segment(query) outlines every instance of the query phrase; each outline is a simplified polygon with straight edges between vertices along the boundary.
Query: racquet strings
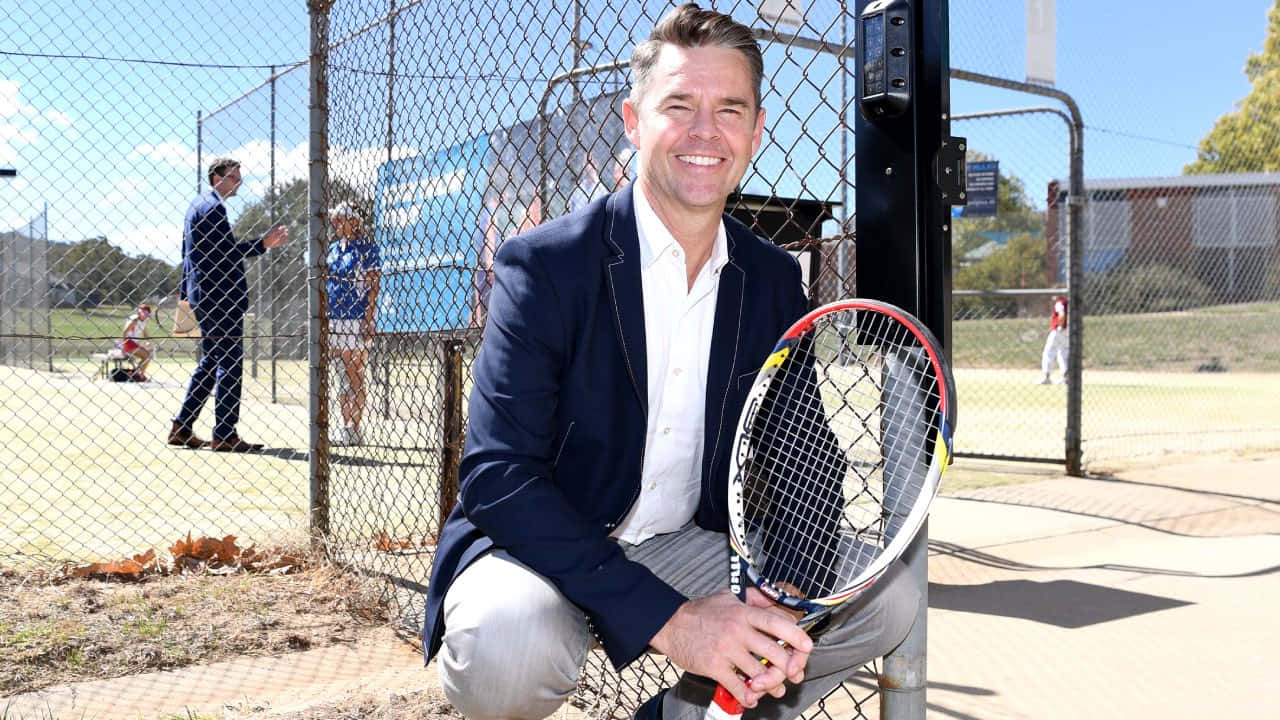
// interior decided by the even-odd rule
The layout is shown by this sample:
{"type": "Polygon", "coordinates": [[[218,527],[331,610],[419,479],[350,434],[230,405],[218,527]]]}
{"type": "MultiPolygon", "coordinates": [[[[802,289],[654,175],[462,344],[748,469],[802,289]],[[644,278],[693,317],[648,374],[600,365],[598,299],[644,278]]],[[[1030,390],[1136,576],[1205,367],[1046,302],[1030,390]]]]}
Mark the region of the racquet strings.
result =
{"type": "Polygon", "coordinates": [[[750,428],[751,450],[741,467],[746,550],[755,571],[776,588],[801,598],[817,599],[834,595],[860,581],[898,531],[915,502],[932,500],[930,465],[933,459],[931,444],[938,432],[941,389],[928,354],[914,333],[895,318],[873,310],[848,308],[821,315],[795,342],[775,374],[750,428]]]}

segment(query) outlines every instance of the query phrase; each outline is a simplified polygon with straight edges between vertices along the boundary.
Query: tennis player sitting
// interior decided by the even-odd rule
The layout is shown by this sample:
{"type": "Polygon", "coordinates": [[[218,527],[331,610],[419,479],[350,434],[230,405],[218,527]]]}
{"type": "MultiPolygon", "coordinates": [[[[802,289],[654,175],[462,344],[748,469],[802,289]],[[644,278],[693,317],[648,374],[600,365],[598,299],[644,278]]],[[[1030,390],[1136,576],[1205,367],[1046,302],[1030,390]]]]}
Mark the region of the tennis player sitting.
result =
{"type": "Polygon", "coordinates": [[[147,325],[153,311],[149,304],[143,303],[138,306],[135,312],[130,315],[126,321],[119,346],[123,353],[133,357],[138,363],[133,373],[133,380],[146,383],[149,379],[146,373],[154,352],[151,345],[148,341],[147,325]]]}
{"type": "Polygon", "coordinates": [[[752,379],[782,332],[807,310],[797,262],[725,214],[725,204],[761,143],[765,114],[760,103],[763,57],[749,29],[727,16],[686,3],[666,16],[632,54],[633,87],[622,106],[626,135],[639,154],[636,182],[581,209],[507,241],[497,253],[487,326],[476,362],[459,502],[442,530],[428,590],[423,646],[428,660],[436,656],[445,695],[468,718],[545,718],[575,692],[581,665],[595,642],[619,669],[653,648],[687,671],[677,685],[643,704],[637,718],[701,717],[718,681],[758,717],[794,718],[867,662],[890,651],[907,635],[920,598],[899,566],[837,616],[816,642],[754,589],[743,604],[729,590],[726,493],[730,441],[752,379]]]}

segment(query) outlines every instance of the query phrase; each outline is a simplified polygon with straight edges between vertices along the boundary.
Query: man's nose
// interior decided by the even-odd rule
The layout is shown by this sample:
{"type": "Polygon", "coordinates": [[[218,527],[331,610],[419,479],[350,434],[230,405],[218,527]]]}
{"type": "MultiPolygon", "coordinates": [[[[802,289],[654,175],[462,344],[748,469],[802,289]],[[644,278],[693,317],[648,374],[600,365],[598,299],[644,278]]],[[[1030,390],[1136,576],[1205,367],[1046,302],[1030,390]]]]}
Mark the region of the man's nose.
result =
{"type": "Polygon", "coordinates": [[[699,108],[694,113],[690,130],[690,135],[704,140],[718,139],[720,135],[715,112],[709,108],[699,108]]]}

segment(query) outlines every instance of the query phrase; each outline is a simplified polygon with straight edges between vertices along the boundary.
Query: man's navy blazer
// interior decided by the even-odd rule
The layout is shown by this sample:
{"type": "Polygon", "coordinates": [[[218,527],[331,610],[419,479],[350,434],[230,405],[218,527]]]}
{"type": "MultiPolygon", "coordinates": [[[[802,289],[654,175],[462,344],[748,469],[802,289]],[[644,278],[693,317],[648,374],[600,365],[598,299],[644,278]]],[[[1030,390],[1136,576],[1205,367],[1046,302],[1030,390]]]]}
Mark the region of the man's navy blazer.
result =
{"type": "MultiPolygon", "coordinates": [[[[439,650],[444,635],[442,601],[453,579],[487,549],[501,548],[549,580],[585,613],[614,667],[622,668],[645,651],[650,640],[686,599],[640,564],[629,561],[609,535],[625,517],[640,493],[648,403],[645,332],[638,233],[630,187],[503,243],[495,259],[495,280],[481,349],[476,360],[458,502],[440,534],[428,589],[423,641],[427,661],[439,650]]],[[[807,308],[797,262],[726,214],[728,261],[720,274],[707,381],[702,490],[694,521],[715,532],[727,530],[727,466],[733,431],[752,380],[779,337],[807,308]]]]}
{"type": "Polygon", "coordinates": [[[185,216],[183,234],[183,294],[199,317],[215,324],[224,319],[239,321],[248,309],[248,290],[242,259],[262,254],[266,250],[261,240],[238,242],[234,237],[224,204],[216,191],[210,188],[195,199],[189,207],[185,216]]]}

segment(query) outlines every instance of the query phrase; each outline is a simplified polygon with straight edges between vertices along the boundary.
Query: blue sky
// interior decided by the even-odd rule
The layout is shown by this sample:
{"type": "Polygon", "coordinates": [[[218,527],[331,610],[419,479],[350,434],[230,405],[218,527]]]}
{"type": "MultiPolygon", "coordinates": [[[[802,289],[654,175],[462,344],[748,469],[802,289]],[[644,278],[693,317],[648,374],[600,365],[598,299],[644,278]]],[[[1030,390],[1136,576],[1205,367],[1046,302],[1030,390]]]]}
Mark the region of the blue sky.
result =
{"type": "MultiPolygon", "coordinates": [[[[0,229],[22,225],[48,203],[51,238],[65,241],[103,234],[129,252],[177,258],[182,214],[197,186],[195,113],[207,113],[263,83],[270,73],[266,67],[206,68],[35,57],[31,54],[94,56],[233,65],[272,65],[307,57],[307,20],[303,0],[276,3],[242,0],[221,3],[168,0],[112,5],[96,0],[67,0],[57,3],[0,0],[0,165],[19,169],[18,179],[0,179],[0,229]]],[[[1056,87],[1076,97],[1084,115],[1086,177],[1175,176],[1194,156],[1194,147],[1220,114],[1231,111],[1250,88],[1242,71],[1248,53],[1261,49],[1270,0],[1219,0],[1215,4],[1139,0],[1057,0],[1056,87]]],[[[951,0],[951,66],[1022,81],[1025,73],[1025,0],[951,0]]],[[[970,146],[1001,160],[1002,171],[1022,177],[1033,200],[1042,203],[1047,179],[1067,175],[1066,125],[1051,115],[1031,118],[955,122],[952,133],[970,137],[970,146]]],[[[214,114],[205,124],[205,143],[236,154],[246,164],[244,197],[230,201],[233,216],[262,192],[269,153],[265,87],[231,109],[214,114]]],[[[306,174],[306,74],[295,72],[278,82],[277,181],[306,174]]],[[[1045,104],[1046,100],[956,81],[951,88],[953,114],[1045,104]]],[[[773,140],[765,165],[793,152],[788,162],[802,162],[807,151],[795,144],[802,120],[786,115],[773,97],[773,140]]],[[[824,29],[836,0],[806,0],[811,25],[824,29]]],[[[626,34],[597,28],[597,45],[631,43],[626,34]]],[[[838,85],[800,91],[811,96],[835,93],[838,85]]],[[[746,187],[750,192],[769,189],[759,176],[746,187]]],[[[793,178],[777,182],[784,191],[800,182],[793,178]]],[[[361,148],[337,148],[337,152],[360,156],[361,148]]],[[[550,9],[563,14],[568,3],[560,0],[550,9]]],[[[747,18],[749,2],[734,14],[747,18]]]]}

